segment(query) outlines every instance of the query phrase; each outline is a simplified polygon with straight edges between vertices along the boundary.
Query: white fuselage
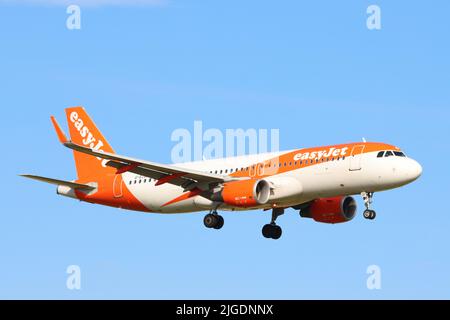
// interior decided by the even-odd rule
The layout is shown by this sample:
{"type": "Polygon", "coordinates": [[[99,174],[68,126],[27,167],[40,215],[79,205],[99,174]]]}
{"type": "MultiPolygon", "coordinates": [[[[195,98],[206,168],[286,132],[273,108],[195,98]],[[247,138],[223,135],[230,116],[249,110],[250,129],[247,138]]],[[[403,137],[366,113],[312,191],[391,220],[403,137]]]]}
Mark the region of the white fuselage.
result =
{"type": "MultiPolygon", "coordinates": [[[[397,156],[383,157],[377,157],[378,151],[358,154],[327,161],[319,161],[311,166],[301,167],[294,167],[294,161],[285,165],[291,169],[278,174],[275,169],[263,170],[266,172],[256,172],[259,170],[249,170],[248,177],[267,180],[274,188],[269,202],[261,206],[250,208],[241,208],[222,204],[219,209],[226,210],[242,210],[270,208],[275,205],[279,207],[289,207],[308,202],[314,199],[346,195],[360,194],[362,192],[376,192],[396,188],[412,182],[420,176],[422,168],[416,161],[410,158],[397,156]]],[[[180,187],[171,184],[155,185],[157,181],[128,172],[123,174],[123,182],[136,198],[152,212],[161,213],[180,213],[210,210],[216,207],[217,203],[200,196],[193,197],[170,205],[164,206],[169,201],[182,195],[185,191],[180,187]]],[[[179,164],[175,166],[182,168],[187,168],[205,172],[215,172],[226,175],[235,172],[236,169],[249,167],[256,163],[261,163],[280,156],[286,152],[244,156],[179,164]]]]}

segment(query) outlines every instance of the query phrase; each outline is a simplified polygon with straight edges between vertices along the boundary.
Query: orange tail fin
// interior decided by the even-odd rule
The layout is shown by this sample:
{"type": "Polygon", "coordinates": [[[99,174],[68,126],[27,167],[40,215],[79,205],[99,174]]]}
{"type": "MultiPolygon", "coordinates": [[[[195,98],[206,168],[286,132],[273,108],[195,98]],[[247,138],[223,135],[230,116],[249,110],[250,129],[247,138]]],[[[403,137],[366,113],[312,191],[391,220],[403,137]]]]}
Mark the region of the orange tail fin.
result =
{"type": "MultiPolygon", "coordinates": [[[[92,120],[86,112],[83,107],[72,107],[66,109],[67,120],[70,134],[71,141],[77,144],[85,146],[93,149],[111,153],[115,152],[92,120]]],[[[115,174],[115,169],[105,165],[107,161],[85,154],[74,151],[74,157],[79,180],[94,181],[96,177],[115,174]]]]}

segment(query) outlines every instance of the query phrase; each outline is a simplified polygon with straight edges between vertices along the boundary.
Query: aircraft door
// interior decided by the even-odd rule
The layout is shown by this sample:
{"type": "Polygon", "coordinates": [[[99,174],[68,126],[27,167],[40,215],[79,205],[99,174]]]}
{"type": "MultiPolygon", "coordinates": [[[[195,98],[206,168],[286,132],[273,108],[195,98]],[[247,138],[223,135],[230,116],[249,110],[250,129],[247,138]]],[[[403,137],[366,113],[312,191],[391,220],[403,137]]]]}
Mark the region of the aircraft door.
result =
{"type": "Polygon", "coordinates": [[[121,198],[123,195],[123,181],[122,174],[116,174],[114,178],[113,185],[113,194],[114,198],[121,198]]]}
{"type": "Polygon", "coordinates": [[[352,150],[351,155],[349,158],[349,170],[352,171],[357,171],[362,169],[361,163],[362,161],[362,154],[365,148],[365,146],[363,145],[356,145],[358,146],[354,146],[352,150]]]}

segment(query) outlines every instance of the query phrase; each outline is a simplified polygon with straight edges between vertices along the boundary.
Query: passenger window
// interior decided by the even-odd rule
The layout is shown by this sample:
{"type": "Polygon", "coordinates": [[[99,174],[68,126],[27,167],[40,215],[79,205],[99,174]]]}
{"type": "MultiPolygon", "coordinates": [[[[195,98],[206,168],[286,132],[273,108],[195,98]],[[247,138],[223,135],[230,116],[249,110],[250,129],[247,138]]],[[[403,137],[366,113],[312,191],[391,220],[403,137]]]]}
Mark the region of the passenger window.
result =
{"type": "Polygon", "coordinates": [[[384,151],[380,151],[377,156],[377,158],[382,158],[384,155],[384,151]]]}
{"type": "Polygon", "coordinates": [[[389,157],[394,155],[392,151],[388,151],[385,153],[385,157],[389,157]]]}

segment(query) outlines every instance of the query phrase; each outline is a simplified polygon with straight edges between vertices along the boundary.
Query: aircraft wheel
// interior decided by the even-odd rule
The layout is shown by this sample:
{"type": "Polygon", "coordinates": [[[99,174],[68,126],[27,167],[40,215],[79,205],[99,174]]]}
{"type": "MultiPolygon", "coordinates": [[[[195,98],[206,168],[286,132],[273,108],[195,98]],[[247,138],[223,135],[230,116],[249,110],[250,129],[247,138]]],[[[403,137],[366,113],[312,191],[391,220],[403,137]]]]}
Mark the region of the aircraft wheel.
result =
{"type": "Polygon", "coordinates": [[[365,210],[363,214],[364,218],[370,220],[374,220],[376,217],[376,212],[373,210],[365,210]]]}
{"type": "Polygon", "coordinates": [[[280,226],[276,225],[274,227],[273,225],[272,235],[272,239],[277,240],[281,238],[282,234],[282,228],[280,226]]]}
{"type": "Polygon", "coordinates": [[[207,214],[204,219],[204,223],[205,227],[210,228],[215,228],[215,227],[218,223],[218,217],[217,219],[216,215],[211,214],[207,214]]]}
{"type": "Polygon", "coordinates": [[[214,227],[214,229],[218,230],[223,228],[224,224],[224,218],[222,216],[218,215],[216,216],[217,220],[217,224],[214,227]]]}
{"type": "Polygon", "coordinates": [[[271,234],[272,226],[273,225],[268,224],[264,225],[264,226],[262,230],[262,233],[265,238],[271,238],[271,234]]]}
{"type": "Polygon", "coordinates": [[[263,227],[262,232],[262,233],[265,238],[272,239],[276,240],[280,238],[282,234],[282,229],[278,225],[272,224],[267,224],[263,227]]]}

